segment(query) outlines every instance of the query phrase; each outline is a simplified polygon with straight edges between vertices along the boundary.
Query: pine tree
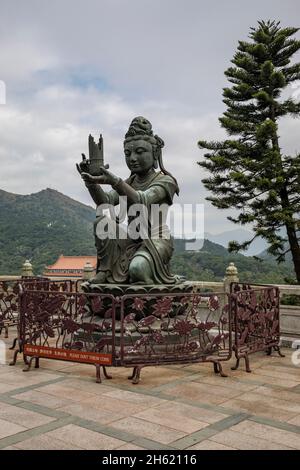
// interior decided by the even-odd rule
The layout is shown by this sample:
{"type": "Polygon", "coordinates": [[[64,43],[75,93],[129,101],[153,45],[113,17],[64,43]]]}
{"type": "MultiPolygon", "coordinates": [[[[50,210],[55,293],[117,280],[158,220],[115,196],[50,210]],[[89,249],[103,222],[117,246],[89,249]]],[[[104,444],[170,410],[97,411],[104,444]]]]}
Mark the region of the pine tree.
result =
{"type": "Polygon", "coordinates": [[[300,42],[293,37],[299,28],[281,28],[280,22],[268,21],[259,21],[257,27],[250,30],[250,42],[240,41],[232,62],[234,66],[228,68],[224,73],[233,86],[223,89],[223,101],[226,105],[226,110],[219,120],[222,126],[227,132],[228,138],[221,142],[199,141],[198,146],[210,151],[199,165],[211,173],[210,177],[201,180],[205,186],[214,195],[206,198],[216,207],[222,209],[234,208],[238,210],[237,217],[228,217],[232,222],[243,225],[248,223],[252,224],[254,235],[253,239],[241,244],[234,241],[229,243],[229,250],[235,252],[248,247],[256,237],[260,236],[268,242],[268,253],[276,256],[278,262],[284,261],[286,253],[291,253],[297,280],[300,283],[300,155],[285,155],[280,147],[278,129],[278,122],[281,117],[288,116],[298,117],[300,113],[300,103],[291,98],[282,98],[282,91],[300,78],[300,63],[291,64],[291,58],[300,48],[300,42]]]}

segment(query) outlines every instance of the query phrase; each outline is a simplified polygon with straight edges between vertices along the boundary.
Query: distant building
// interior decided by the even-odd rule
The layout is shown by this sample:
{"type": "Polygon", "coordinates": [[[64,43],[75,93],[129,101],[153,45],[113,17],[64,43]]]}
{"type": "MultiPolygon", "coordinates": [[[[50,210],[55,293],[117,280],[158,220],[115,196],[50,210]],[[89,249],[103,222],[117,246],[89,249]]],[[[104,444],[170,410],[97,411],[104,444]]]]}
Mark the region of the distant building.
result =
{"type": "Polygon", "coordinates": [[[85,266],[88,262],[93,267],[96,273],[97,257],[95,256],[65,256],[62,254],[53,265],[47,266],[43,274],[46,277],[53,279],[78,279],[83,277],[84,269],[85,266]]]}

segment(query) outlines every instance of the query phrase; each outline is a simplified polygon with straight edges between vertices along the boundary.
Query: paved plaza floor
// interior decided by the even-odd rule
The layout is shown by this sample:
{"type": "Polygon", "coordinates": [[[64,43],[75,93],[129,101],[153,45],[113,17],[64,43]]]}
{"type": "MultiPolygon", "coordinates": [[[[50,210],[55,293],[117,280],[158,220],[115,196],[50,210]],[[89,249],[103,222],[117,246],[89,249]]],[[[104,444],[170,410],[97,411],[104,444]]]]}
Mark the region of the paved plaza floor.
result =
{"type": "MultiPolygon", "coordinates": [[[[151,367],[142,370],[140,385],[134,385],[127,379],[130,369],[112,368],[113,380],[104,379],[102,384],[95,384],[95,366],[68,363],[44,359],[40,361],[40,368],[24,373],[20,356],[16,366],[0,365],[0,449],[121,449],[125,450],[146,449],[165,450],[182,449],[265,449],[300,449],[300,368],[293,365],[291,361],[292,350],[285,349],[286,358],[280,358],[276,353],[271,357],[259,352],[251,357],[252,374],[246,373],[242,367],[237,371],[231,371],[230,367],[234,362],[225,363],[224,369],[229,375],[228,379],[216,376],[210,364],[192,364],[183,366],[151,367]]],[[[10,338],[5,340],[9,346],[14,334],[10,331],[10,338]]]]}

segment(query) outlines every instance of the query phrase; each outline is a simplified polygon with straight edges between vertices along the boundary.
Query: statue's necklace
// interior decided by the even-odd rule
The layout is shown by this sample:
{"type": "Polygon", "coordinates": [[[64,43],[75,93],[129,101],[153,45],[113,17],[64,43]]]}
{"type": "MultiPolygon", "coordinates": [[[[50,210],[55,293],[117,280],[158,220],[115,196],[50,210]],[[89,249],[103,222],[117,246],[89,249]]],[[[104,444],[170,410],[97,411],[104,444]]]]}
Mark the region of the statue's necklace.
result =
{"type": "Polygon", "coordinates": [[[134,183],[138,188],[143,190],[148,188],[149,186],[152,182],[158,175],[159,173],[154,172],[149,175],[148,173],[143,179],[142,179],[135,177],[134,183]]]}

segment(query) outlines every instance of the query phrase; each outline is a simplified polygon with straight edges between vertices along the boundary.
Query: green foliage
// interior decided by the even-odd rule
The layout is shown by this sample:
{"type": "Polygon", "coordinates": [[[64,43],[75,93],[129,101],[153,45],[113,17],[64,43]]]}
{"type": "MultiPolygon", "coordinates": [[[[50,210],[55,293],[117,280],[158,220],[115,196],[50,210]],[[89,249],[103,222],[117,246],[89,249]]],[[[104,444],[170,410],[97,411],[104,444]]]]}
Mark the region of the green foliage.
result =
{"type": "MultiPolygon", "coordinates": [[[[46,265],[52,264],[60,254],[69,255],[95,255],[93,228],[93,223],[95,219],[95,210],[71,199],[55,191],[47,189],[36,194],[25,196],[11,194],[0,190],[0,275],[20,274],[21,266],[26,258],[31,259],[36,274],[42,274],[46,265]]],[[[284,283],[291,270],[289,265],[283,264],[279,269],[271,258],[267,255],[263,262],[238,254],[232,255],[222,246],[206,240],[201,251],[185,251],[185,240],[175,239],[174,244],[175,250],[172,260],[172,272],[182,275],[191,280],[214,281],[222,281],[229,262],[234,261],[238,269],[241,280],[263,282],[284,283]]]]}
{"type": "Polygon", "coordinates": [[[257,27],[251,29],[249,42],[239,41],[237,51],[232,60],[233,65],[226,70],[225,74],[232,86],[223,89],[223,100],[227,108],[219,122],[228,134],[228,139],[220,142],[209,142],[202,139],[198,142],[199,148],[208,150],[199,165],[210,172],[210,177],[201,180],[212,195],[207,198],[216,207],[222,209],[235,208],[238,212],[238,216],[229,218],[232,222],[243,225],[252,222],[255,237],[245,244],[231,243],[229,249],[234,252],[247,248],[257,235],[263,237],[269,245],[269,253],[274,254],[279,262],[283,261],[287,253],[291,252],[293,264],[298,282],[300,282],[300,249],[299,244],[300,214],[300,181],[299,177],[300,161],[300,154],[291,156],[282,154],[279,144],[278,121],[282,116],[300,117],[300,103],[290,98],[285,99],[281,97],[284,89],[295,81],[300,79],[300,64],[291,64],[292,57],[300,48],[300,42],[293,37],[298,28],[281,28],[279,23],[272,21],[259,21],[257,27]]]}
{"type": "Polygon", "coordinates": [[[284,284],[291,271],[291,263],[283,263],[278,267],[276,261],[268,257],[262,261],[253,257],[247,257],[241,254],[231,254],[223,247],[207,240],[204,241],[203,249],[196,251],[182,251],[179,246],[178,241],[175,240],[175,252],[172,258],[171,265],[171,270],[176,274],[185,276],[188,280],[207,281],[222,281],[225,275],[225,271],[230,262],[234,262],[238,269],[239,277],[242,282],[272,283],[277,284],[284,284]]]}
{"type": "Polygon", "coordinates": [[[0,190],[0,274],[19,274],[25,259],[31,259],[36,274],[41,274],[46,266],[53,263],[60,254],[69,255],[95,255],[93,231],[93,222],[95,218],[95,211],[91,208],[73,200],[53,190],[48,189],[35,194],[23,196],[11,194],[0,190]]]}
{"type": "Polygon", "coordinates": [[[282,297],[281,302],[282,305],[289,305],[296,306],[300,306],[300,297],[297,295],[288,295],[284,294],[282,297]]]}

